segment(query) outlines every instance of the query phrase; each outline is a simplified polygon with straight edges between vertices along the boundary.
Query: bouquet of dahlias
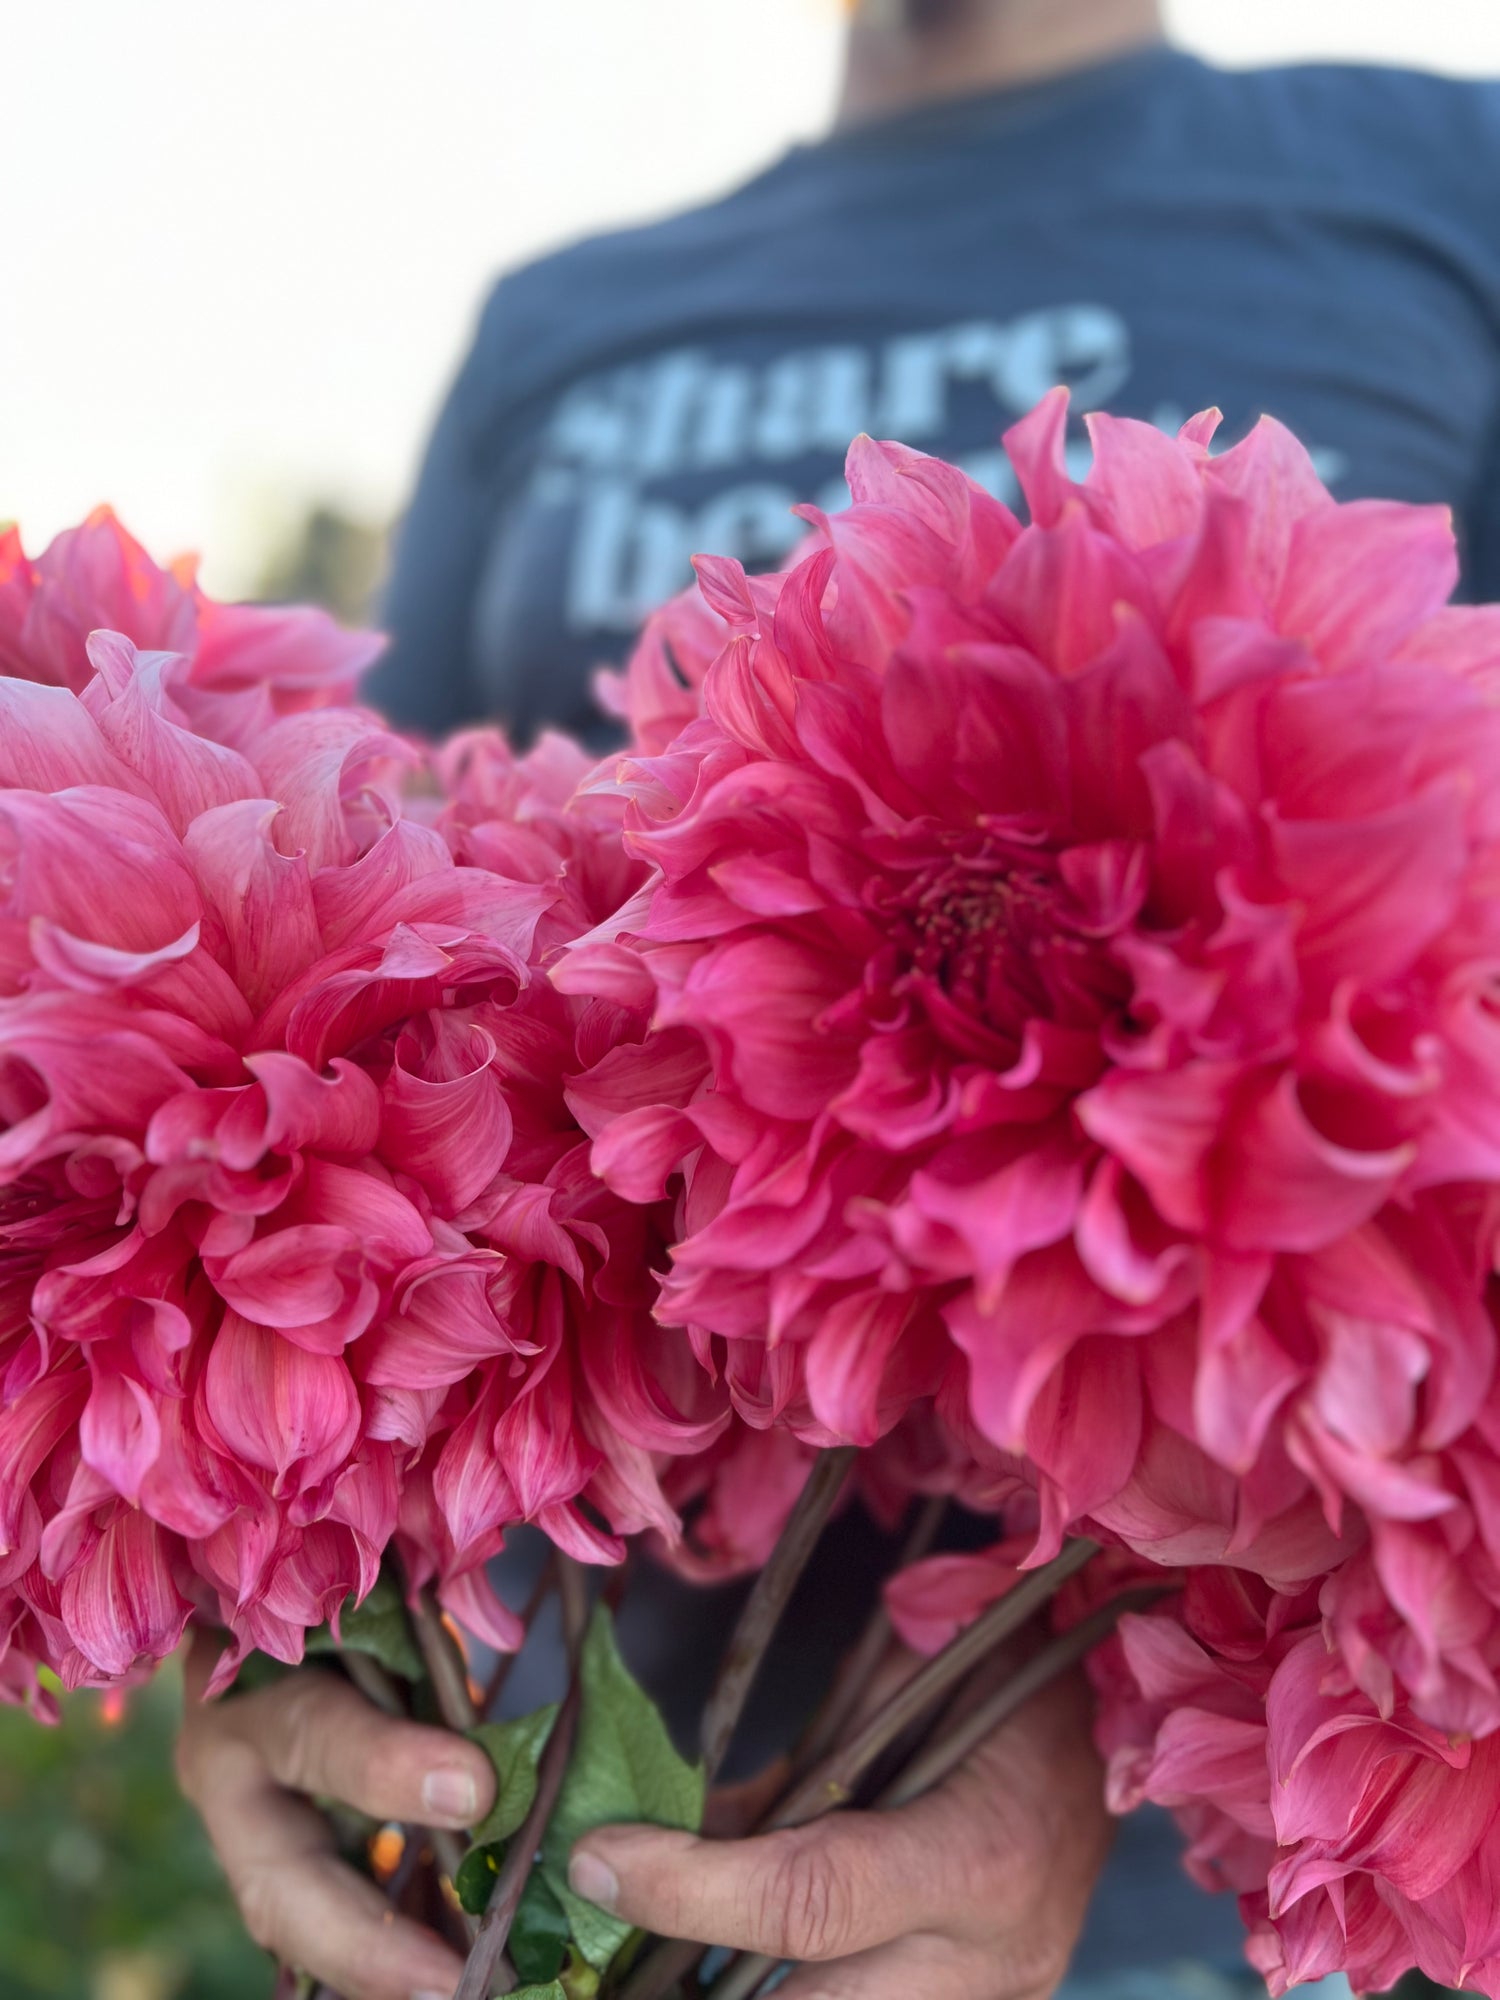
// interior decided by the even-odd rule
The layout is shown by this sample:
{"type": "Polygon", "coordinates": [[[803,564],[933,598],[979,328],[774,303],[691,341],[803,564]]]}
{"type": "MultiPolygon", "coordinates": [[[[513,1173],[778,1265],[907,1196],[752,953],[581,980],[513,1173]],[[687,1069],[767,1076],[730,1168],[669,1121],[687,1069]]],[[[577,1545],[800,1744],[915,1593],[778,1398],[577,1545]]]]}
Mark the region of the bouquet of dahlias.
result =
{"type": "MultiPolygon", "coordinates": [[[[888,1522],[917,1507],[908,1555],[768,1820],[793,1825],[840,1801],[897,1804],[935,1783],[1045,1679],[1089,1657],[1113,1804],[1176,1809],[1204,1885],[1236,1889],[1272,1991],[1339,1969],[1376,1988],[1410,1966],[1500,1996],[1500,1750],[1500,1412],[1491,1293],[1500,1221],[1500,612],[1449,608],[1457,563],[1442,511],[1332,502],[1296,442],[1272,423],[1218,457],[1205,418],[1176,438],[1097,418],[1089,479],[1068,476],[1059,396],[1010,435],[1029,526],[941,462],[861,439],[849,458],[853,500],[777,578],[703,558],[698,593],[661,613],[607,696],[631,743],[598,768],[562,738],[518,759],[492,731],[418,747],[352,703],[371,646],[316,614],[215,605],[99,516],[34,562],[0,542],[0,1684],[11,1700],[129,1679],[171,1651],[191,1618],[227,1634],[213,1686],[332,1647],[375,1699],[476,1718],[455,1629],[512,1652],[528,1630],[485,1577],[509,1527],[528,1520],[551,1536],[573,1663],[557,1709],[488,1733],[505,1801],[467,1856],[437,1855],[479,1926],[462,2000],[526,1979],[565,1999],[663,1995],[699,1953],[641,1942],[567,1890],[566,1852],[598,1811],[694,1824],[771,1631],[828,1514],[853,1489],[888,1522]],[[635,1540],[692,1574],[758,1573],[690,1768],[676,1757],[581,1591],[579,1565],[617,1566],[635,1540]],[[931,1659],[883,1709],[853,1722],[894,1632],[931,1659]],[[925,1555],[947,1502],[995,1520],[990,1553],[925,1555]],[[1029,1661],[995,1693],[990,1653],[1030,1619],[1029,1661]]],[[[772,1968],[741,1960],[713,1988],[725,2000],[754,1993],[772,1968]]]]}

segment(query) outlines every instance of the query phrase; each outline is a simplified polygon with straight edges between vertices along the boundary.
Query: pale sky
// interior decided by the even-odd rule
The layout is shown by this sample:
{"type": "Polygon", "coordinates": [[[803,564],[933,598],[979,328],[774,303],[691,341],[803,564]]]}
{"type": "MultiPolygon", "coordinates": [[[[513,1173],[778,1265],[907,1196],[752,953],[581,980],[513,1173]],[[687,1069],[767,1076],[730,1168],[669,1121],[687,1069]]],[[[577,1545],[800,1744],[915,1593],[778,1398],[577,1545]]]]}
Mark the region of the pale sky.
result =
{"type": "MultiPolygon", "coordinates": [[[[834,0],[203,0],[0,0],[6,83],[0,140],[0,518],[19,518],[30,547],[107,497],[158,554],[201,548],[211,586],[243,588],[278,522],[323,495],[375,520],[400,507],[429,420],[491,275],[537,251],[607,223],[649,216],[715,192],[818,128],[830,105],[841,25],[834,0]]],[[[1226,63],[1338,55],[1500,74],[1500,0],[1171,0],[1178,39],[1226,63]]]]}

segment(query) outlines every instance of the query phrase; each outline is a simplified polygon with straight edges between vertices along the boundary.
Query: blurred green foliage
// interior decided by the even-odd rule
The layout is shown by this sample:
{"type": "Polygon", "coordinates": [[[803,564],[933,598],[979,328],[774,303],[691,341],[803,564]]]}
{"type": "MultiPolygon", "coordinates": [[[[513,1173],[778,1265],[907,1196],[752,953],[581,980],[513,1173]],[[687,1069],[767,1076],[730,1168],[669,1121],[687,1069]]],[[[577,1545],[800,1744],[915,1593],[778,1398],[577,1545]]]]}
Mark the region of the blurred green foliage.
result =
{"type": "Polygon", "coordinates": [[[14,1710],[0,1710],[0,1992],[6,2000],[266,2000],[274,1986],[270,1961],[245,1938],[197,1820],[176,1791],[170,1758],[181,1694],[175,1670],[128,1696],[122,1720],[95,1694],[64,1698],[64,1726],[50,1730],[14,1710]]]}

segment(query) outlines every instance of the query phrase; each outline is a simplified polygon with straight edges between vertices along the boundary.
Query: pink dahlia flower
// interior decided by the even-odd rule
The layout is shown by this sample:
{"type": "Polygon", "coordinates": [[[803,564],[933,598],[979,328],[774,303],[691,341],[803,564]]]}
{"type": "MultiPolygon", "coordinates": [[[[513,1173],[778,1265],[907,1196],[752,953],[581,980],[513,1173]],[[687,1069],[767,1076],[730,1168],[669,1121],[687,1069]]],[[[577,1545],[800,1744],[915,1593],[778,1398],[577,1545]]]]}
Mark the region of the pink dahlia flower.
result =
{"type": "Polygon", "coordinates": [[[645,1028],[638,1001],[567,1000],[539,970],[563,940],[599,922],[634,884],[611,807],[564,812],[584,763],[560,743],[518,762],[493,738],[456,746],[438,773],[452,793],[440,827],[407,815],[402,796],[417,755],[373,716],[334,699],[371,648],[314,616],[213,606],[100,517],[29,566],[7,542],[0,582],[0,926],[0,1695],[27,1696],[42,1661],[71,1685],[108,1683],[163,1656],[196,1608],[233,1632],[221,1679],[249,1646],[296,1660],[306,1631],[370,1587],[389,1543],[470,1627],[503,1645],[516,1625],[484,1585],[484,1563],[511,1522],[534,1519],[576,1553],[610,1559],[623,1532],[677,1530],[656,1478],[660,1460],[714,1438],[728,1416],[683,1342],[649,1317],[663,1214],[625,1204],[594,1178],[567,1084],[645,1028]],[[96,629],[104,612],[142,635],[96,629]]]}
{"type": "Polygon", "coordinates": [[[1112,1805],[1124,1812],[1147,1800],[1171,1808],[1189,1837],[1188,1866],[1204,1888],[1237,1890],[1250,1931],[1249,1955],[1275,1995],[1342,1970],[1360,1991],[1385,1991],[1414,1964],[1442,1985],[1500,1995],[1500,1928],[1492,1885],[1500,1858],[1500,1736],[1477,1742],[1436,1732],[1403,1702],[1384,1714],[1332,1664],[1316,1619],[1316,1595],[1289,1599],[1221,1571],[1191,1576],[1183,1597],[1149,1616],[1130,1617],[1093,1664],[1112,1805]]]}
{"type": "Polygon", "coordinates": [[[1139,423],[1093,419],[1094,469],[1078,484],[1063,467],[1064,396],[1052,397],[1008,439],[1031,509],[1028,527],[943,463],[862,439],[849,455],[850,511],[811,519],[818,545],[783,576],[751,580],[731,562],[700,561],[698,602],[661,618],[616,694],[640,739],[618,778],[629,842],[653,879],[564,969],[570,992],[617,980],[631,951],[655,988],[655,1035],[628,1056],[629,1083],[591,1108],[599,1172],[632,1200],[676,1191],[678,1233],[658,1315],[687,1330],[748,1421],[868,1445],[924,1408],[1028,1471],[1039,1496],[1038,1560],[1077,1522],[1171,1564],[1231,1562],[1295,1588],[1369,1542],[1370,1560],[1329,1618],[1363,1684],[1388,1705],[1399,1685],[1433,1720],[1499,1726],[1492,1309],[1500,1138],[1500,1035],[1490,991],[1500,952],[1500,611],[1449,609],[1457,559],[1443,510],[1332,501],[1297,442],[1272,422],[1216,458],[1206,417],[1172,440],[1139,423]]]}
{"type": "Polygon", "coordinates": [[[185,655],[189,667],[177,680],[176,695],[191,727],[229,742],[270,715],[351,701],[359,678],[382,649],[380,634],[343,629],[322,609],[218,603],[197,587],[190,559],[160,569],[107,508],[99,508],[80,527],[62,532],[36,560],[27,559],[15,528],[0,533],[0,674],[84,691],[92,676],[87,640],[99,628],[117,631],[140,647],[185,655]]]}

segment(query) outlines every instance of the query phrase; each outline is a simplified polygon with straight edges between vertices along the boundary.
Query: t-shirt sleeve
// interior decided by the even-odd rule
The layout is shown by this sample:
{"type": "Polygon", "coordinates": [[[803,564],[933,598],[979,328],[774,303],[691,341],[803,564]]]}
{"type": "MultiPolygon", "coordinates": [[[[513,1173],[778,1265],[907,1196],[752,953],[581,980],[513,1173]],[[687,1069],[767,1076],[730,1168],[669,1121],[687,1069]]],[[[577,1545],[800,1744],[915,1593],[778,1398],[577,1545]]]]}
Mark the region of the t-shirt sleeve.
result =
{"type": "Polygon", "coordinates": [[[1469,161],[1480,165],[1470,176],[1477,219],[1474,226],[1486,253],[1483,269],[1489,325],[1491,330],[1493,395],[1488,410],[1474,412],[1475,421],[1484,424],[1487,440],[1476,491],[1471,495],[1464,522],[1464,596],[1477,602],[1500,602],[1500,214],[1494,202],[1494,191],[1500,187],[1500,81],[1486,81],[1474,87],[1471,100],[1475,125],[1471,147],[1464,150],[1469,161]]]}
{"type": "Polygon", "coordinates": [[[396,533],[391,574],[381,603],[381,622],[392,642],[362,688],[363,697],[398,724],[436,735],[471,720],[483,710],[474,675],[472,646],[473,608],[495,516],[494,496],[483,474],[479,437],[491,408],[503,354],[504,285],[491,294],[469,351],[450,390],[428,444],[410,506],[396,533]]]}

